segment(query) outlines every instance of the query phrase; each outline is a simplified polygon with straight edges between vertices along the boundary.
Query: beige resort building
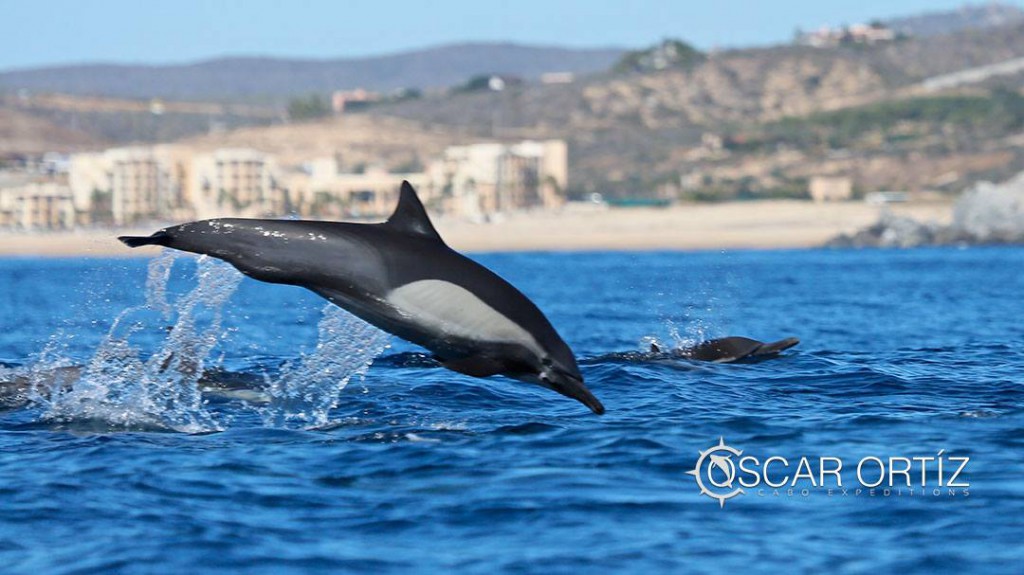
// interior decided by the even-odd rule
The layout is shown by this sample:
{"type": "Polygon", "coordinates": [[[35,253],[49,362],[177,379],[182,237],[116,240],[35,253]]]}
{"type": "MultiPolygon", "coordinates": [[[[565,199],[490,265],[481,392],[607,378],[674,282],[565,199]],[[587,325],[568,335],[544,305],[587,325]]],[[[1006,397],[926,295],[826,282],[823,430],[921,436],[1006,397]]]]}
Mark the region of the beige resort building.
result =
{"type": "Polygon", "coordinates": [[[70,188],[62,184],[51,182],[33,182],[15,186],[0,188],[0,228],[8,228],[28,230],[69,229],[76,225],[76,215],[70,188]]]}
{"type": "Polygon", "coordinates": [[[527,141],[512,145],[489,143],[450,147],[446,149],[441,159],[431,164],[427,174],[428,187],[423,193],[427,203],[441,213],[464,219],[479,220],[496,213],[535,208],[555,208],[564,203],[564,193],[567,183],[567,146],[563,140],[527,141]]]}
{"type": "Polygon", "coordinates": [[[189,164],[184,150],[167,146],[110,149],[100,153],[78,154],[71,157],[68,179],[76,210],[81,214],[80,223],[112,224],[118,226],[129,225],[161,215],[172,217],[184,214],[186,202],[182,186],[189,164]]]}
{"type": "Polygon", "coordinates": [[[177,145],[115,148],[96,153],[76,154],[70,158],[66,186],[59,181],[28,188],[1,186],[0,227],[42,228],[68,228],[81,225],[129,226],[149,221],[178,221],[219,217],[277,217],[289,215],[328,219],[356,218],[383,219],[394,209],[402,180],[408,180],[415,186],[430,211],[450,217],[480,221],[500,212],[561,206],[567,181],[567,146],[562,140],[517,142],[513,144],[485,143],[449,147],[423,171],[412,173],[392,173],[374,166],[356,173],[343,171],[337,158],[316,158],[301,166],[281,167],[272,155],[246,148],[199,151],[177,145]]]}

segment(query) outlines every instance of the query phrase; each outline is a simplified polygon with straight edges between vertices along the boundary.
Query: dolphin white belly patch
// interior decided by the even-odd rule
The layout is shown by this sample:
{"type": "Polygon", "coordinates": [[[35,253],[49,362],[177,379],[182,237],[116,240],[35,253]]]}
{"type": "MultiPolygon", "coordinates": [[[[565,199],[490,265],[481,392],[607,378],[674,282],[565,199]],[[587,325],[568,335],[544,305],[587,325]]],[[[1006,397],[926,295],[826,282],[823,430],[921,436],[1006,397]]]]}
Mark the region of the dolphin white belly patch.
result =
{"type": "Polygon", "coordinates": [[[523,345],[540,354],[540,346],[529,332],[484,302],[471,292],[455,284],[441,280],[419,280],[390,291],[386,299],[389,304],[421,326],[448,334],[473,340],[515,343],[523,345]]]}

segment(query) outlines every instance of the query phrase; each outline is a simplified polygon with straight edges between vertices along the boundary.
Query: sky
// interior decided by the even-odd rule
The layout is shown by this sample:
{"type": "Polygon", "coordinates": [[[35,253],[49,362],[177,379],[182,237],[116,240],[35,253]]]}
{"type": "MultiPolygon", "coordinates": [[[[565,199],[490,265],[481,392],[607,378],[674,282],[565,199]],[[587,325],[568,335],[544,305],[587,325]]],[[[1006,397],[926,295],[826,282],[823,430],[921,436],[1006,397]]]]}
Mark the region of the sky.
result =
{"type": "Polygon", "coordinates": [[[643,47],[669,37],[679,37],[703,49],[773,44],[788,41],[797,27],[806,29],[958,7],[964,0],[773,0],[751,1],[723,0],[677,1],[629,0],[408,0],[404,1],[370,0],[51,0],[0,0],[0,70],[87,62],[180,63],[231,55],[253,55],[312,58],[352,57],[387,54],[443,44],[470,41],[497,41],[577,47],[643,47]]]}

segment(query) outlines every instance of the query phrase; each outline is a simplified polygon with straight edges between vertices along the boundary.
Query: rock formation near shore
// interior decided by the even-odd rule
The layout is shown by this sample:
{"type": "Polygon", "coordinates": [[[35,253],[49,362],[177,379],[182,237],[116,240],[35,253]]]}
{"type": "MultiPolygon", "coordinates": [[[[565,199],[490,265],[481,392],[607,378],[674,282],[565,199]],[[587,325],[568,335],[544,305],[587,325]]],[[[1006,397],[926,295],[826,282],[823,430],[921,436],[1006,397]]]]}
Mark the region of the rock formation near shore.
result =
{"type": "Polygon", "coordinates": [[[952,224],[944,225],[931,221],[923,222],[909,218],[896,216],[884,210],[878,221],[870,226],[853,234],[843,234],[827,242],[828,247],[911,247],[933,245],[979,245],[1024,244],[1024,171],[1009,181],[999,184],[982,182],[965,192],[954,206],[952,224]]]}

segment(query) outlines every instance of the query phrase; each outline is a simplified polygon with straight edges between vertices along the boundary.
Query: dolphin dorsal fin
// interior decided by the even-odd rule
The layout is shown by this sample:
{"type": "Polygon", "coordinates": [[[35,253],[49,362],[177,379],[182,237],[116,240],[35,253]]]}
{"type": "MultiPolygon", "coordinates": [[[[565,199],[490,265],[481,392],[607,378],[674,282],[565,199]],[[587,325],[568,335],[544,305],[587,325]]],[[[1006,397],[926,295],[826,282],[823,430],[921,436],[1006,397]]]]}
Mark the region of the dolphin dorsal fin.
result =
{"type": "Polygon", "coordinates": [[[402,181],[398,204],[394,212],[388,219],[385,224],[395,230],[412,235],[421,236],[439,241],[443,241],[433,226],[422,203],[419,199],[414,189],[408,181],[402,181]]]}

